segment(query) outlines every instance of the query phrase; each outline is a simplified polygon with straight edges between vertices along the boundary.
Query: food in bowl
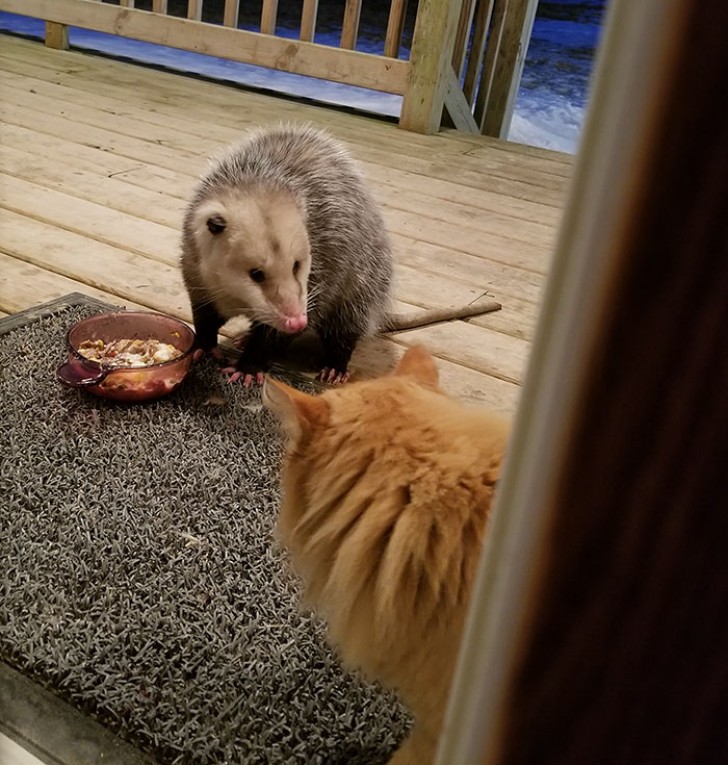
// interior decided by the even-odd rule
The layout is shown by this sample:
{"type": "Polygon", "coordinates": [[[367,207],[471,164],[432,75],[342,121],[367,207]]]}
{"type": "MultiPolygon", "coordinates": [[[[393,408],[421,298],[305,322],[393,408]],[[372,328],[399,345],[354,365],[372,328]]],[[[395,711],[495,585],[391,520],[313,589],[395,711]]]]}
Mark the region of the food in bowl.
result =
{"type": "Polygon", "coordinates": [[[83,388],[96,395],[121,401],[140,401],[153,399],[167,394],[179,386],[190,370],[195,336],[193,330],[181,321],[166,315],[142,311],[121,311],[94,316],[76,323],[68,331],[66,341],[68,361],[57,369],[57,376],[64,385],[83,388]]]}
{"type": "Polygon", "coordinates": [[[170,361],[182,355],[181,351],[169,343],[164,343],[155,338],[150,338],[145,340],[123,338],[109,342],[99,339],[83,341],[78,348],[79,353],[83,356],[102,365],[116,368],[121,367],[144,367],[159,363],[170,361]]]}

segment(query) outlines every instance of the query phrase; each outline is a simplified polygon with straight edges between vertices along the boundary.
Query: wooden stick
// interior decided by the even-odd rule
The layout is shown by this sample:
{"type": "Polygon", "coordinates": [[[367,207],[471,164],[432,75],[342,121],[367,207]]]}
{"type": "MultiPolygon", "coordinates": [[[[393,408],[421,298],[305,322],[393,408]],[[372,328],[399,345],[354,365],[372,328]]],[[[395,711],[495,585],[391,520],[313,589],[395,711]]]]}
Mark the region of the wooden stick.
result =
{"type": "Polygon", "coordinates": [[[501,304],[491,300],[481,300],[464,306],[452,308],[436,308],[404,314],[390,314],[382,332],[392,332],[418,328],[442,322],[468,318],[501,309],[501,304]]]}

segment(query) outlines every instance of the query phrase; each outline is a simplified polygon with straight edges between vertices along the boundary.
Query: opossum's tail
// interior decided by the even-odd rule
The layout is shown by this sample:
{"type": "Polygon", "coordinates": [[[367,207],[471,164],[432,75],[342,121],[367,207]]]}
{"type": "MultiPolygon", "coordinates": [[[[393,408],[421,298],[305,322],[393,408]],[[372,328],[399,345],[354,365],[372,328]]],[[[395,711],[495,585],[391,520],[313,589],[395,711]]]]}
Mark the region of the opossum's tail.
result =
{"type": "Polygon", "coordinates": [[[380,331],[385,333],[417,328],[445,321],[467,318],[498,310],[502,307],[499,303],[489,300],[480,300],[465,306],[454,308],[436,308],[408,313],[398,314],[390,313],[385,316],[380,331]]]}

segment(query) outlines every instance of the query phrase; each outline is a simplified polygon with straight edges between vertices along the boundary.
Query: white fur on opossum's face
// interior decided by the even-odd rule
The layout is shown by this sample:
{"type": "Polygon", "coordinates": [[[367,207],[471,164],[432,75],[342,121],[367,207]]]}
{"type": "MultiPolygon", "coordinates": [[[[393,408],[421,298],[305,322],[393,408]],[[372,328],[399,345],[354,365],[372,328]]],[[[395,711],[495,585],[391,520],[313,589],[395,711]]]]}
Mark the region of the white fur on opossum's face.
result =
{"type": "Polygon", "coordinates": [[[197,208],[193,222],[194,235],[200,254],[199,267],[204,286],[213,295],[217,311],[226,319],[242,314],[253,320],[287,333],[302,331],[307,323],[308,278],[311,264],[310,247],[303,214],[293,198],[285,193],[276,193],[237,195],[231,194],[206,201],[197,208]]]}

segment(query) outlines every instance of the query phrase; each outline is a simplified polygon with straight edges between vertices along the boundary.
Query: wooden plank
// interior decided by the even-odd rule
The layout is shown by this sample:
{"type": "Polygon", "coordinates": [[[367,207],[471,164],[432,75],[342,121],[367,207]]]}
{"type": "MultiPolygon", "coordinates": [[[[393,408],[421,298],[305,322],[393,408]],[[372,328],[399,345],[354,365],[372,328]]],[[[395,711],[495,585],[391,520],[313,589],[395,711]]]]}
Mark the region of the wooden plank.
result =
{"type": "Polygon", "coordinates": [[[343,49],[353,50],[355,48],[358,35],[361,7],[361,0],[346,0],[344,16],[342,27],[340,46],[343,49]]]}
{"type": "Polygon", "coordinates": [[[237,28],[239,15],[240,0],[225,0],[223,19],[223,23],[225,27],[237,28]]]}
{"type": "Polygon", "coordinates": [[[398,58],[401,42],[403,28],[407,9],[407,0],[391,0],[390,10],[385,38],[384,55],[393,58],[398,58]]]}
{"type": "MultiPolygon", "coordinates": [[[[246,111],[262,109],[266,114],[272,107],[292,118],[324,122],[328,125],[359,135],[362,141],[385,141],[403,152],[467,153],[475,156],[481,149],[518,160],[523,157],[529,157],[551,167],[551,172],[568,177],[573,160],[571,155],[537,147],[494,139],[486,136],[462,133],[445,128],[435,135],[427,136],[394,130],[391,124],[373,117],[349,114],[323,106],[308,105],[282,98],[247,91],[244,95],[246,111]]],[[[8,37],[0,49],[0,59],[5,70],[43,78],[43,71],[56,82],[61,76],[76,89],[84,88],[94,82],[104,85],[132,83],[142,90],[155,90],[157,94],[153,109],[167,102],[166,95],[168,91],[188,99],[187,113],[190,113],[189,99],[197,98],[196,83],[190,79],[140,66],[130,66],[128,62],[92,56],[73,51],[61,57],[31,41],[8,37]],[[82,80],[76,76],[80,68],[87,74],[82,80]]],[[[223,83],[215,85],[207,83],[206,90],[216,102],[224,100],[228,113],[233,93],[240,92],[223,83]]],[[[122,103],[132,103],[133,99],[125,98],[122,103]]]]}
{"type": "Polygon", "coordinates": [[[260,31],[265,34],[275,35],[278,9],[278,0],[263,0],[260,31]]]}
{"type": "Polygon", "coordinates": [[[446,76],[450,66],[454,41],[462,0],[420,0],[411,51],[409,77],[403,101],[399,125],[404,129],[427,134],[436,132],[440,126],[446,86],[446,76]]]}
{"type": "Polygon", "coordinates": [[[383,206],[394,211],[404,211],[416,214],[430,221],[441,221],[457,225],[465,229],[501,236],[510,240],[536,246],[543,252],[550,252],[555,241],[555,227],[538,222],[524,220],[500,211],[498,204],[499,198],[495,197],[490,209],[467,204],[460,200],[451,201],[445,196],[438,198],[437,194],[422,193],[410,190],[416,183],[416,177],[402,178],[401,182],[391,183],[385,178],[368,172],[373,188],[374,197],[383,206]]]}
{"type": "Polygon", "coordinates": [[[121,305],[134,311],[150,307],[120,297],[104,290],[96,288],[0,252],[0,306],[6,313],[13,313],[30,308],[38,304],[78,291],[90,296],[112,304],[121,305]]]}
{"type": "MultiPolygon", "coordinates": [[[[544,272],[551,249],[543,246],[544,237],[533,237],[542,244],[515,242],[507,232],[511,225],[507,220],[498,223],[504,230],[503,234],[494,233],[491,222],[488,226],[477,224],[478,232],[446,220],[437,220],[428,208],[414,205],[414,212],[401,211],[385,216],[391,231],[418,239],[523,268],[544,272]]],[[[60,117],[53,121],[53,129],[56,134],[95,145],[121,152],[139,162],[154,162],[189,175],[190,179],[186,185],[171,176],[168,186],[176,188],[180,198],[186,197],[185,187],[191,190],[196,173],[204,168],[204,164],[201,159],[188,158],[170,150],[163,151],[157,143],[149,143],[126,136],[109,135],[97,129],[77,124],[60,117]]],[[[6,106],[3,112],[22,116],[22,106],[6,106]]],[[[31,129],[38,121],[31,113],[24,120],[25,125],[31,129]]],[[[10,142],[17,145],[10,130],[10,142]]]]}
{"type": "Polygon", "coordinates": [[[3,123],[2,128],[2,146],[14,148],[25,151],[30,146],[33,153],[40,157],[48,157],[55,160],[60,156],[64,156],[64,152],[70,152],[74,158],[74,163],[78,163],[80,167],[108,175],[120,174],[139,167],[141,163],[127,159],[95,147],[85,146],[47,134],[43,134],[43,140],[38,141],[32,129],[16,126],[11,124],[3,123]]]}
{"type": "Polygon", "coordinates": [[[411,344],[423,343],[437,356],[459,363],[495,378],[517,384],[521,384],[529,352],[530,344],[524,340],[460,321],[454,321],[392,335],[396,339],[406,338],[411,344]]]}
{"type": "Polygon", "coordinates": [[[153,146],[152,142],[109,132],[101,128],[76,122],[59,116],[53,125],[38,124],[38,117],[41,113],[31,109],[3,103],[2,108],[3,120],[8,124],[27,128],[31,130],[37,128],[37,132],[56,136],[114,153],[118,156],[142,162],[152,159],[153,164],[183,171],[185,167],[191,168],[188,172],[196,174],[204,169],[207,158],[200,156],[196,157],[190,153],[157,144],[153,154],[150,150],[153,146]]]}
{"type": "Polygon", "coordinates": [[[0,177],[0,206],[6,210],[13,211],[98,240],[111,245],[123,247],[148,259],[153,259],[163,263],[176,264],[178,260],[179,234],[175,229],[108,208],[103,205],[65,194],[16,177],[5,175],[0,177]]]}
{"type": "MultiPolygon", "coordinates": [[[[474,257],[467,258],[444,248],[428,247],[423,242],[395,236],[393,240],[397,265],[397,295],[415,305],[451,305],[469,302],[485,290],[504,304],[505,310],[470,321],[521,337],[530,337],[535,321],[536,305],[540,295],[541,283],[537,278],[529,284],[530,277],[524,272],[489,263],[474,257]],[[523,295],[530,296],[531,304],[523,300],[523,295]],[[463,289],[458,292],[454,287],[462,283],[463,289]]],[[[161,191],[127,185],[123,175],[111,178],[93,172],[94,162],[82,165],[67,149],[64,155],[73,161],[74,171],[69,174],[66,163],[58,158],[56,147],[51,147],[48,158],[4,146],[0,148],[0,162],[5,173],[28,179],[57,191],[106,206],[111,209],[178,229],[184,203],[181,199],[162,196],[161,191]]],[[[169,182],[179,184],[179,179],[173,177],[169,182]]]]}
{"type": "MultiPolygon", "coordinates": [[[[91,111],[89,117],[84,116],[87,110],[76,106],[75,115],[96,123],[96,127],[110,126],[123,132],[118,138],[92,129],[80,127],[62,117],[66,109],[61,103],[36,93],[31,98],[38,101],[37,107],[42,112],[59,116],[52,126],[56,135],[65,135],[79,139],[84,143],[103,146],[107,149],[117,147],[140,161],[155,163],[180,170],[194,178],[204,165],[200,158],[188,161],[179,155],[178,151],[189,152],[190,158],[196,149],[205,148],[205,144],[192,138],[183,141],[180,133],[174,133],[175,152],[162,145],[168,142],[163,129],[154,130],[132,118],[104,114],[97,111],[91,111]],[[149,146],[130,140],[135,132],[140,136],[139,141],[146,141],[149,146]],[[171,162],[161,161],[166,157],[170,158],[171,162]]],[[[506,236],[512,237],[512,221],[491,218],[485,227],[476,218],[477,210],[471,207],[464,211],[461,219],[465,224],[469,218],[476,220],[474,225],[484,231],[493,231],[493,224],[497,221],[506,236]]],[[[12,120],[30,127],[36,124],[34,117],[23,110],[21,94],[14,105],[5,105],[4,112],[6,121],[12,120]]],[[[549,230],[525,220],[516,238],[524,242],[541,241],[549,234],[549,230]],[[526,235],[529,229],[533,229],[533,236],[526,235]]],[[[428,217],[443,219],[449,216],[439,212],[439,205],[434,202],[428,206],[428,217]]],[[[396,194],[383,189],[382,194],[388,204],[397,204],[396,194]]],[[[380,182],[385,182],[392,172],[383,174],[380,181],[378,167],[367,173],[380,182]]],[[[458,214],[453,205],[443,202],[442,209],[458,214]]],[[[221,148],[217,144],[209,143],[209,153],[221,148]]],[[[420,195],[414,194],[424,205],[428,201],[420,195]]],[[[531,217],[534,210],[528,210],[523,217],[531,217]]],[[[432,197],[442,196],[437,188],[432,197]]],[[[414,186],[414,179],[406,183],[414,186]]],[[[386,155],[382,155],[382,161],[386,162],[386,155]]],[[[480,164],[487,168],[487,163],[480,164]]],[[[526,246],[524,252],[530,251],[526,246]]]]}
{"type": "Polygon", "coordinates": [[[509,0],[506,6],[502,36],[499,41],[492,79],[483,108],[483,132],[489,135],[500,137],[508,136],[515,102],[520,82],[539,0],[509,0]]]}
{"type": "MultiPolygon", "coordinates": [[[[434,136],[425,136],[397,131],[390,124],[371,118],[353,117],[325,108],[302,105],[279,98],[275,99],[251,92],[241,94],[222,84],[209,86],[210,101],[220,105],[219,116],[230,124],[230,101],[242,95],[247,106],[277,115],[282,113],[300,119],[321,120],[367,143],[386,143],[393,150],[415,156],[423,150],[430,152],[466,154],[474,156],[482,151],[521,162],[525,154],[541,168],[558,175],[569,177],[572,156],[551,151],[448,130],[434,136]]],[[[72,52],[67,59],[54,59],[51,51],[34,52],[32,43],[14,39],[3,48],[12,50],[12,58],[0,51],[0,58],[6,70],[42,78],[43,71],[52,67],[54,82],[63,77],[75,87],[86,87],[86,80],[99,83],[96,94],[103,95],[103,88],[117,83],[123,90],[124,84],[132,84],[142,92],[148,92],[147,105],[151,112],[169,102],[167,96],[188,99],[195,97],[195,85],[192,81],[165,73],[137,67],[107,59],[95,59],[89,56],[72,52]],[[82,65],[89,76],[80,82],[73,71],[82,65]],[[63,73],[64,68],[71,70],[68,74],[63,73]]]]}
{"type": "Polygon", "coordinates": [[[473,303],[483,296],[483,290],[472,282],[465,282],[452,279],[444,286],[441,277],[426,272],[422,272],[401,262],[396,262],[393,280],[394,293],[397,299],[415,306],[424,307],[453,307],[473,303]]]}
{"type": "Polygon", "coordinates": [[[121,7],[130,8],[134,8],[135,6],[135,0],[120,0],[120,5],[121,7]]]}
{"type": "Polygon", "coordinates": [[[260,66],[361,86],[385,92],[403,94],[407,86],[409,62],[339,49],[210,24],[201,24],[185,19],[168,16],[163,20],[140,10],[122,8],[88,0],[0,0],[0,10],[43,18],[47,20],[109,33],[260,66]]]}
{"type": "MultiPolygon", "coordinates": [[[[181,226],[185,204],[183,199],[169,196],[157,190],[152,190],[127,183],[124,178],[117,175],[110,177],[88,165],[81,167],[74,156],[69,154],[62,160],[55,157],[41,156],[34,152],[23,151],[3,144],[0,148],[0,169],[3,174],[26,180],[55,191],[93,202],[112,210],[118,210],[142,219],[179,230],[181,226]],[[68,159],[73,163],[73,171],[69,172],[68,159]]],[[[190,183],[188,197],[190,197],[193,183],[190,183]]]]}
{"type": "MultiPolygon", "coordinates": [[[[520,387],[504,380],[486,375],[441,357],[437,357],[441,388],[448,394],[473,404],[483,404],[507,413],[514,413],[520,396],[520,387]]],[[[390,372],[406,348],[418,342],[416,333],[404,333],[392,339],[375,337],[363,341],[357,348],[352,359],[354,367],[359,370],[362,377],[372,377],[390,372]]]]}
{"type": "Polygon", "coordinates": [[[300,36],[299,40],[310,42],[314,40],[315,29],[318,10],[318,0],[303,0],[300,36]]]}
{"type": "MultiPolygon", "coordinates": [[[[497,152],[475,158],[463,156],[458,160],[458,175],[461,186],[467,185],[542,204],[549,202],[559,206],[565,189],[564,178],[517,166],[512,170],[509,162],[502,162],[497,152]],[[521,174],[525,180],[519,182],[513,179],[514,174],[521,174]],[[550,191],[545,191],[543,186],[549,187],[550,191]]],[[[402,156],[362,144],[357,151],[360,160],[376,163],[385,167],[402,168],[430,178],[451,178],[454,168],[452,159],[436,157],[430,158],[402,156]]],[[[83,134],[89,137],[85,141],[94,145],[125,146],[129,143],[124,135],[114,136],[112,145],[108,133],[99,133],[84,127],[83,134]]],[[[172,158],[172,167],[181,166],[179,155],[160,142],[155,149],[157,165],[166,166],[165,157],[172,158]]],[[[22,109],[11,104],[3,104],[6,122],[29,125],[30,116],[22,116],[22,109]]],[[[179,146],[184,137],[174,133],[164,139],[162,143],[174,143],[179,146]]],[[[42,125],[44,131],[67,126],[71,130],[69,121],[59,118],[58,126],[42,125]]],[[[199,142],[187,144],[190,157],[199,152],[199,142]]],[[[211,152],[222,148],[217,144],[211,152]]],[[[129,156],[139,156],[138,150],[129,156]]],[[[198,164],[198,159],[191,164],[198,164]]]]}
{"type": "Polygon", "coordinates": [[[45,45],[50,48],[61,50],[69,50],[68,26],[51,22],[45,22],[45,45]]]}
{"type": "Polygon", "coordinates": [[[395,257],[410,266],[426,272],[441,275],[443,285],[447,284],[450,278],[456,278],[465,281],[469,278],[475,283],[498,300],[510,300],[510,295],[532,303],[538,303],[544,286],[544,277],[540,274],[510,267],[474,256],[456,252],[446,248],[394,235],[395,257]]]}
{"type": "MultiPolygon", "coordinates": [[[[97,240],[116,247],[121,247],[147,258],[174,265],[178,264],[179,242],[178,230],[142,219],[117,209],[111,209],[102,204],[54,190],[8,175],[0,177],[0,205],[4,208],[97,240]]],[[[482,290],[467,283],[452,279],[444,290],[440,278],[399,264],[394,275],[398,298],[414,305],[438,307],[448,307],[472,302],[482,295],[482,290]]],[[[107,185],[125,186],[122,182],[107,178],[107,185]]],[[[131,198],[129,203],[137,209],[139,201],[131,198]]],[[[165,200],[161,197],[157,206],[162,206],[165,200]]],[[[117,198],[113,204],[123,207],[117,198]]]]}
{"type": "Polygon", "coordinates": [[[187,321],[191,320],[191,312],[179,268],[105,243],[11,211],[4,211],[0,219],[0,251],[16,258],[126,299],[183,318],[187,321]]]}
{"type": "Polygon", "coordinates": [[[157,14],[167,15],[168,11],[168,0],[152,0],[152,11],[157,14]]]}
{"type": "MultiPolygon", "coordinates": [[[[521,238],[525,241],[530,240],[538,245],[536,249],[509,241],[505,242],[502,237],[513,239],[513,223],[506,218],[496,215],[480,217],[476,208],[464,208],[433,200],[429,205],[427,197],[403,194],[393,187],[376,185],[375,192],[384,204],[395,208],[404,207],[413,213],[404,216],[394,215],[391,226],[392,232],[420,239],[426,238],[447,246],[451,231],[455,231],[455,237],[463,237],[456,229],[461,226],[465,232],[474,227],[483,231],[483,235],[469,237],[471,243],[462,249],[488,258],[491,247],[495,252],[493,259],[504,261],[503,255],[498,250],[518,250],[518,258],[526,257],[528,261],[514,260],[509,255],[506,260],[514,264],[544,270],[544,263],[550,251],[549,241],[554,231],[524,221],[521,238]],[[529,227],[533,227],[533,236],[525,236],[529,227]],[[435,222],[439,219],[443,219],[444,227],[435,222]],[[453,228],[453,221],[459,219],[460,223],[453,228]],[[417,218],[427,218],[422,224],[417,218]],[[499,230],[504,233],[495,235],[499,230]]],[[[190,193],[194,182],[194,169],[190,172],[191,162],[176,157],[175,167],[190,176],[186,182],[175,173],[159,187],[156,179],[144,184],[149,188],[175,194],[182,200],[190,193]]],[[[146,150],[137,143],[134,153],[140,162],[157,161],[157,148],[154,144],[146,150]]],[[[55,152],[68,152],[55,140],[52,145],[40,147],[40,152],[52,158],[55,152]]],[[[67,133],[78,139],[79,133],[78,126],[69,123],[67,133]]],[[[129,180],[133,181],[135,173],[141,173],[140,168],[126,165],[121,171],[132,170],[129,180]]],[[[101,152],[100,161],[107,162],[110,156],[109,152],[101,152]]],[[[87,136],[90,143],[100,138],[95,132],[87,136]]],[[[119,168],[111,166],[109,172],[118,172],[119,168]]],[[[35,124],[36,120],[29,118],[28,124],[35,124]]],[[[19,144],[10,134],[11,143],[19,144]]],[[[97,161],[89,156],[89,164],[97,161]]],[[[54,123],[56,128],[65,123],[54,123]]]]}

